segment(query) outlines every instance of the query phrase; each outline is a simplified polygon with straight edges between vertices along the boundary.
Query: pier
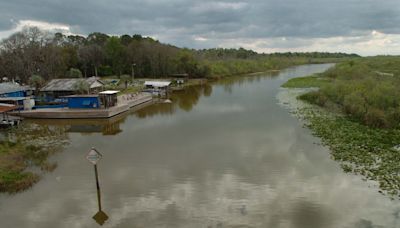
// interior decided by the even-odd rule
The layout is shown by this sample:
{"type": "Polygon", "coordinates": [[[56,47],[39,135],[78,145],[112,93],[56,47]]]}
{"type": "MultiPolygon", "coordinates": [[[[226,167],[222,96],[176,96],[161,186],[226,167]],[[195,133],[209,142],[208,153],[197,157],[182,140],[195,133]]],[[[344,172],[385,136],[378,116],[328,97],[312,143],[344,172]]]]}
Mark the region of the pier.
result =
{"type": "Polygon", "coordinates": [[[104,108],[88,109],[81,109],[59,108],[48,108],[32,110],[22,111],[18,113],[12,113],[15,115],[26,118],[47,119],[94,119],[109,118],[125,112],[129,110],[133,107],[152,101],[152,97],[151,94],[145,93],[140,93],[135,95],[131,94],[127,94],[118,96],[118,101],[116,105],[111,107],[104,108]]]}

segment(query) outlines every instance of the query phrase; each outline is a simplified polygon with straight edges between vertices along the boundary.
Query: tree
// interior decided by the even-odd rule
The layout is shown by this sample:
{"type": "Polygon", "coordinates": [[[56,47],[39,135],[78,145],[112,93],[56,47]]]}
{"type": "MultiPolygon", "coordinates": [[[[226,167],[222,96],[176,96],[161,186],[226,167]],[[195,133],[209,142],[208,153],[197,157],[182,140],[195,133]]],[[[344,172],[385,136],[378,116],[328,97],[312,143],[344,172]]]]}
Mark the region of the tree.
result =
{"type": "Polygon", "coordinates": [[[71,69],[67,72],[66,76],[69,78],[82,78],[82,74],[80,70],[75,68],[69,68],[71,69]]]}
{"type": "Polygon", "coordinates": [[[120,38],[113,36],[108,39],[105,47],[108,60],[109,60],[113,69],[114,73],[121,75],[122,70],[123,66],[124,53],[124,47],[121,43],[120,38]]]}
{"type": "Polygon", "coordinates": [[[131,76],[129,75],[124,74],[126,75],[121,75],[120,79],[122,83],[123,82],[125,85],[125,89],[127,89],[127,85],[131,78],[131,76]]]}
{"type": "Polygon", "coordinates": [[[29,80],[30,85],[34,87],[35,89],[35,95],[37,95],[40,87],[44,84],[45,81],[44,81],[43,77],[39,76],[41,75],[38,75],[35,74],[31,76],[29,80]]]}
{"type": "Polygon", "coordinates": [[[90,87],[89,83],[85,80],[83,79],[79,79],[74,85],[73,87],[75,91],[76,91],[81,94],[88,93],[89,93],[90,87]]]}
{"type": "Polygon", "coordinates": [[[120,38],[121,40],[121,44],[125,45],[123,46],[128,46],[132,40],[132,37],[128,35],[124,34],[126,35],[122,35],[120,38]]]}
{"type": "Polygon", "coordinates": [[[98,67],[103,63],[105,59],[105,55],[104,51],[102,47],[96,44],[92,44],[90,45],[81,47],[78,52],[79,58],[84,65],[84,66],[91,65],[94,67],[94,74],[97,78],[98,76],[98,67]]]}
{"type": "Polygon", "coordinates": [[[89,34],[87,38],[87,42],[90,44],[96,44],[102,46],[104,46],[107,42],[110,37],[107,34],[96,32],[89,34]]]}
{"type": "Polygon", "coordinates": [[[192,53],[188,50],[184,50],[180,52],[177,58],[177,63],[178,71],[181,73],[186,73],[190,75],[188,76],[192,76],[196,75],[197,70],[198,66],[198,62],[197,61],[194,57],[192,53]]]}

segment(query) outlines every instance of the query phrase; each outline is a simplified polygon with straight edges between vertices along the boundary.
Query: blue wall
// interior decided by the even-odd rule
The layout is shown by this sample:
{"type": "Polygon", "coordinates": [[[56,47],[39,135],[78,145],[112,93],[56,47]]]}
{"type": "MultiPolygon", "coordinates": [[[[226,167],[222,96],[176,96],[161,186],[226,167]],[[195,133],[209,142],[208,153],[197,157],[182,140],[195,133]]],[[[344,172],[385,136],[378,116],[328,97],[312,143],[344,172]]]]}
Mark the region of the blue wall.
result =
{"type": "Polygon", "coordinates": [[[88,108],[92,109],[95,108],[99,108],[100,104],[99,99],[98,97],[68,97],[68,108],[88,108]]]}
{"type": "Polygon", "coordinates": [[[16,91],[18,92],[5,93],[0,95],[0,97],[25,97],[26,95],[26,91],[16,91]]]}

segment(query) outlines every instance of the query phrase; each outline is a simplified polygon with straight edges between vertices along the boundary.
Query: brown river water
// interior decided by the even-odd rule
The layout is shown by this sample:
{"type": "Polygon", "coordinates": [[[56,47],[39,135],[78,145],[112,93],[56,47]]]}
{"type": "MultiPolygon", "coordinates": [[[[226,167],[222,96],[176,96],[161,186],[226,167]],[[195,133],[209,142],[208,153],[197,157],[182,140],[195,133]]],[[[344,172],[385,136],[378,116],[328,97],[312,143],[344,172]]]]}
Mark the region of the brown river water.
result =
{"type": "Polygon", "coordinates": [[[211,228],[234,227],[311,228],[354,228],[400,227],[400,202],[380,194],[373,183],[362,181],[362,177],[344,173],[337,162],[331,159],[327,148],[319,144],[320,140],[312,135],[310,130],[302,127],[302,123],[277,101],[277,96],[280,90],[280,85],[290,78],[302,76],[323,71],[332,65],[325,64],[293,67],[278,73],[228,79],[173,94],[170,103],[152,104],[138,111],[134,111],[103,121],[36,121],[49,128],[63,127],[69,142],[63,151],[49,158],[59,165],[54,171],[43,176],[42,180],[27,191],[13,195],[0,194],[0,227],[9,228],[35,227],[40,228],[100,227],[92,217],[98,210],[95,179],[93,165],[86,160],[85,156],[93,145],[104,156],[98,163],[102,208],[109,218],[102,227],[198,227],[211,228]]]}

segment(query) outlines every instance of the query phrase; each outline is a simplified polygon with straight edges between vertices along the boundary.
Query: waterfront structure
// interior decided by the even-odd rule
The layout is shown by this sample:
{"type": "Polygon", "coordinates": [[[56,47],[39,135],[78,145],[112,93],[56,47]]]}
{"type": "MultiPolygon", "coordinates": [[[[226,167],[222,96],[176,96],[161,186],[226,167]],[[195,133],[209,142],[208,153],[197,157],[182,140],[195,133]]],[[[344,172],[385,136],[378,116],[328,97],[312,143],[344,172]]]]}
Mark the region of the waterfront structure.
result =
{"type": "Polygon", "coordinates": [[[190,76],[186,73],[182,73],[184,74],[175,74],[171,75],[174,79],[176,83],[176,84],[180,85],[183,84],[188,81],[189,77],[190,76]]]}
{"type": "Polygon", "coordinates": [[[35,105],[35,100],[30,97],[0,97],[0,104],[8,104],[16,106],[18,110],[31,110],[35,105]]]}
{"type": "Polygon", "coordinates": [[[76,95],[77,91],[77,84],[80,80],[84,80],[88,83],[89,87],[89,93],[92,94],[100,92],[103,88],[104,84],[99,78],[95,77],[91,77],[86,79],[81,78],[55,79],[50,80],[45,86],[41,88],[40,92],[44,97],[45,101],[53,101],[59,99],[63,97],[72,95],[76,95]]]}
{"type": "Polygon", "coordinates": [[[147,92],[153,93],[151,94],[161,96],[166,96],[168,93],[168,89],[170,88],[171,82],[169,81],[145,81],[144,86],[145,84],[146,89],[144,90],[147,92]]]}
{"type": "Polygon", "coordinates": [[[20,118],[9,116],[9,112],[13,111],[18,109],[18,106],[10,104],[0,103],[0,114],[2,118],[0,122],[0,128],[6,128],[18,125],[20,121],[20,118]]]}
{"type": "MultiPolygon", "coordinates": [[[[27,118],[52,119],[86,119],[105,118],[109,118],[117,115],[127,111],[134,107],[139,108],[142,104],[151,103],[153,99],[151,95],[147,93],[140,93],[128,99],[123,99],[121,96],[117,97],[118,91],[103,91],[107,93],[103,93],[98,95],[100,99],[100,108],[45,108],[26,111],[22,111],[13,114],[27,118]],[[104,97],[109,103],[105,104],[103,100],[104,97]]],[[[82,103],[77,105],[83,105],[82,103]]],[[[68,99],[67,97],[63,99],[68,99]]]]}
{"type": "Polygon", "coordinates": [[[12,82],[2,82],[4,83],[0,83],[0,97],[24,97],[31,96],[32,94],[33,89],[31,87],[27,86],[22,86],[16,83],[12,82]]]}
{"type": "Polygon", "coordinates": [[[118,102],[118,98],[117,95],[119,91],[113,90],[106,90],[108,91],[103,91],[99,93],[100,100],[102,105],[102,107],[107,108],[111,107],[116,106],[118,102]]]}

